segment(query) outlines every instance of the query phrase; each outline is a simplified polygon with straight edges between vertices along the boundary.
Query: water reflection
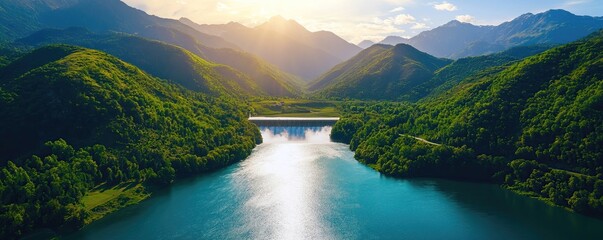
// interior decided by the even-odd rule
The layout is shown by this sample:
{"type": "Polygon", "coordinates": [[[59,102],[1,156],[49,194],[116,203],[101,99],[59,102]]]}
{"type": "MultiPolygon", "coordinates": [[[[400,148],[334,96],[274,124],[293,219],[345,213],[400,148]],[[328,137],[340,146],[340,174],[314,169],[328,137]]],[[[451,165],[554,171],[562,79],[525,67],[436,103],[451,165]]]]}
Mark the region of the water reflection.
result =
{"type": "Polygon", "coordinates": [[[355,160],[349,146],[329,141],[330,126],[322,127],[260,127],[265,142],[257,147],[249,158],[228,168],[188,180],[180,180],[169,189],[153,193],[153,197],[139,205],[120,211],[94,223],[66,239],[312,239],[564,239],[599,239],[603,234],[603,222],[548,206],[541,202],[508,192],[495,185],[467,183],[432,179],[414,179],[404,180],[385,177],[355,160]]]}
{"type": "Polygon", "coordinates": [[[249,193],[249,198],[240,210],[241,215],[246,216],[245,223],[245,231],[249,232],[252,238],[269,239],[333,239],[333,235],[324,223],[322,216],[330,210],[320,204],[329,189],[325,188],[325,169],[314,162],[322,156],[335,156],[336,152],[323,145],[329,144],[330,125],[323,127],[261,127],[262,136],[265,142],[257,148],[262,154],[255,154],[243,163],[241,168],[232,175],[233,184],[241,191],[249,193]]]}

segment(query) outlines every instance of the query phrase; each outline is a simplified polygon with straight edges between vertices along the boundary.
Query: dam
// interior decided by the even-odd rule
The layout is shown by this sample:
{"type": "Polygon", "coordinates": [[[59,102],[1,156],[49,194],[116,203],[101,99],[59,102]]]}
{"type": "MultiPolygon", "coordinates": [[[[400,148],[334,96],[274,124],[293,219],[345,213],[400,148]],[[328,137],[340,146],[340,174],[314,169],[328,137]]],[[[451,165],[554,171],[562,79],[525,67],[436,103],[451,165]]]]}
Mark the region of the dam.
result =
{"type": "Polygon", "coordinates": [[[331,126],[335,124],[339,119],[338,117],[309,118],[295,117],[250,117],[249,121],[259,126],[270,127],[286,127],[290,126],[307,127],[314,127],[331,126]]]}

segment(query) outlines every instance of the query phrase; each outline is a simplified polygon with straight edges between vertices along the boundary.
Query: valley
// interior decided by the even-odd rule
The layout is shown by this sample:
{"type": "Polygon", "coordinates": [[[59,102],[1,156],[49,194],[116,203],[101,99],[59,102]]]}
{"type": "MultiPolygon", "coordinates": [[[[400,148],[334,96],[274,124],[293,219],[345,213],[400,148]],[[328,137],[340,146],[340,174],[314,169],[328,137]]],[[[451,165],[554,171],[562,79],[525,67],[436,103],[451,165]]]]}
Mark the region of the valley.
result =
{"type": "Polygon", "coordinates": [[[342,114],[339,111],[339,107],[343,101],[325,100],[290,99],[278,99],[270,100],[255,101],[251,102],[252,112],[252,116],[277,117],[338,117],[342,114]]]}
{"type": "MultiPolygon", "coordinates": [[[[118,0],[55,0],[33,1],[9,0],[0,3],[0,238],[134,239],[223,238],[286,239],[309,238],[355,239],[374,238],[540,238],[551,237],[595,239],[603,223],[603,17],[580,15],[561,9],[519,15],[495,25],[479,25],[458,19],[419,31],[427,20],[400,13],[401,7],[385,12],[398,17],[371,21],[399,28],[353,45],[346,36],[316,28],[316,22],[272,16],[254,25],[232,22],[224,24],[202,23],[194,16],[176,18],[159,16],[139,9],[146,6],[118,0]],[[249,120],[253,117],[282,118],[329,118],[329,123],[309,127],[288,122],[269,127],[249,120]],[[414,37],[397,36],[406,31],[415,31],[414,37]],[[145,221],[150,227],[131,230],[145,221]],[[505,229],[505,235],[496,235],[494,229],[505,229]],[[416,220],[401,220],[402,214],[416,220]],[[161,219],[151,225],[148,219],[161,219]]],[[[358,32],[374,29],[365,23],[357,27],[358,32]]]]}

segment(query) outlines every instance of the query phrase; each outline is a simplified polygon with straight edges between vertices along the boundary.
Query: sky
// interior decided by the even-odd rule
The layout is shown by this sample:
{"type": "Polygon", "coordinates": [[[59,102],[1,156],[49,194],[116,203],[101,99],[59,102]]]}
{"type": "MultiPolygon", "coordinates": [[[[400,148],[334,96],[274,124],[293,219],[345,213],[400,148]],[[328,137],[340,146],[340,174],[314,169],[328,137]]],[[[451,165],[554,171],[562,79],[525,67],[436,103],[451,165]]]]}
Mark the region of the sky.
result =
{"type": "Polygon", "coordinates": [[[252,27],[260,24],[277,15],[297,21],[311,31],[328,30],[353,43],[357,43],[363,40],[379,41],[390,35],[406,37],[412,37],[423,31],[431,29],[456,19],[463,22],[467,22],[478,25],[497,25],[528,12],[539,13],[551,9],[564,9],[578,15],[603,16],[603,0],[459,0],[437,1],[399,0],[304,0],[300,1],[282,0],[121,0],[131,6],[143,10],[148,13],[162,17],[177,19],[181,17],[185,17],[202,24],[221,24],[233,21],[252,27]]]}

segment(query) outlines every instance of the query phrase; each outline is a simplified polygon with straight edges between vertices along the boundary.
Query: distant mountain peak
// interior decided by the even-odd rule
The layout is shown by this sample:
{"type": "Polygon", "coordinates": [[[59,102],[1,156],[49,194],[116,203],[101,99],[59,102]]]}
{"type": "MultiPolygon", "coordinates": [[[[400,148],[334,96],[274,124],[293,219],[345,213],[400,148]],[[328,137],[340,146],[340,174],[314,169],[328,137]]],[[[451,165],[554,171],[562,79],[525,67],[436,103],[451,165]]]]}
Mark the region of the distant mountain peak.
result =
{"type": "Polygon", "coordinates": [[[409,43],[409,39],[407,38],[402,37],[398,36],[388,36],[378,43],[390,45],[394,46],[401,43],[409,43]]]}
{"type": "Polygon", "coordinates": [[[397,36],[387,36],[384,40],[384,41],[386,40],[401,39],[408,39],[403,37],[397,36]]]}
{"type": "Polygon", "coordinates": [[[182,17],[178,20],[182,21],[191,22],[194,22],[190,19],[185,17],[182,17]]]}
{"type": "Polygon", "coordinates": [[[562,9],[551,9],[547,11],[542,14],[557,14],[570,15],[574,15],[574,14],[566,10],[562,9]]]}
{"type": "Polygon", "coordinates": [[[523,14],[516,18],[514,19],[525,19],[533,17],[535,15],[532,13],[527,13],[523,14]]]}
{"type": "Polygon", "coordinates": [[[365,49],[370,47],[376,43],[370,40],[364,40],[356,45],[360,47],[360,48],[365,49]]]}
{"type": "Polygon", "coordinates": [[[294,20],[290,19],[289,20],[279,15],[278,15],[271,17],[268,21],[262,24],[255,28],[261,29],[277,31],[281,32],[288,31],[308,31],[306,28],[294,20]]]}
{"type": "Polygon", "coordinates": [[[559,20],[569,18],[577,16],[576,15],[568,11],[561,9],[550,9],[548,11],[536,14],[531,13],[527,13],[520,16],[512,20],[513,21],[520,21],[533,18],[551,19],[555,20],[559,20]]]}
{"type": "Polygon", "coordinates": [[[276,23],[281,22],[285,22],[289,21],[282,16],[280,15],[274,15],[276,16],[273,16],[267,21],[270,22],[276,23]]]}
{"type": "Polygon", "coordinates": [[[457,20],[453,20],[441,26],[442,27],[451,27],[468,26],[476,26],[470,23],[465,22],[461,22],[457,20]]]}
{"type": "Polygon", "coordinates": [[[226,25],[229,26],[243,26],[241,23],[233,21],[228,22],[226,25]]]}

